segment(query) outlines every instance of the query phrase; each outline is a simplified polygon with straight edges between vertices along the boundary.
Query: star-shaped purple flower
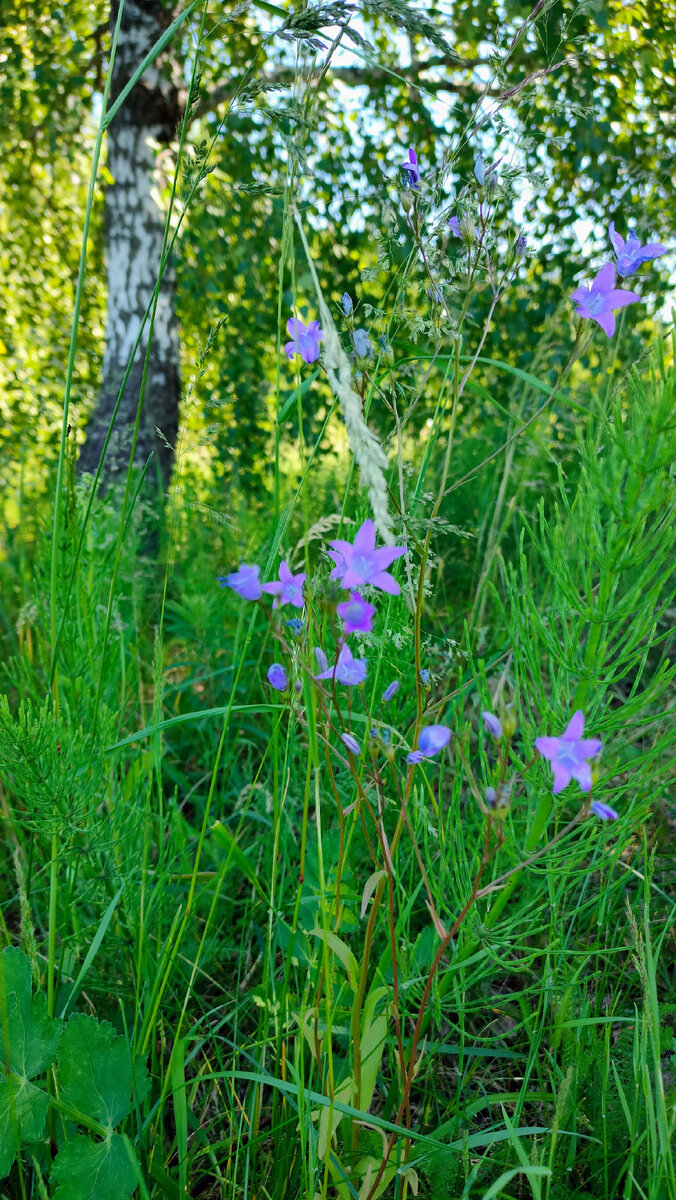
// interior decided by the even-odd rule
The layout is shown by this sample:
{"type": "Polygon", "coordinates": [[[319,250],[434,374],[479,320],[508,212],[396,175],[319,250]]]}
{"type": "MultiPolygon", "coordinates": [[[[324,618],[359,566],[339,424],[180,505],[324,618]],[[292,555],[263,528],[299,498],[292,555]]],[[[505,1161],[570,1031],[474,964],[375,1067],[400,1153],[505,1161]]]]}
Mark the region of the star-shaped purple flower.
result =
{"type": "Polygon", "coordinates": [[[322,649],[316,647],[315,652],[317,663],[321,670],[313,679],[317,680],[335,678],[336,681],[346,685],[357,685],[363,683],[367,674],[367,663],[365,659],[354,658],[347,644],[342,644],[337,662],[329,667],[326,655],[322,649]]]}
{"type": "Polygon", "coordinates": [[[375,606],[369,603],[357,592],[352,592],[348,600],[337,605],[337,612],[343,621],[346,633],[363,632],[371,632],[373,618],[376,612],[375,606]]]}
{"type": "Polygon", "coordinates": [[[421,729],[418,741],[418,749],[407,754],[407,763],[416,764],[436,754],[447,745],[450,739],[450,729],[441,725],[431,725],[421,729]]]}
{"type": "Polygon", "coordinates": [[[282,559],[279,569],[279,580],[262,584],[262,591],[277,596],[272,607],[277,608],[289,602],[296,607],[300,608],[304,607],[303,586],[306,576],[305,572],[293,575],[286,562],[282,559]]]}
{"type": "Polygon", "coordinates": [[[239,571],[231,573],[224,577],[218,577],[218,581],[221,587],[229,587],[244,599],[251,600],[257,600],[261,597],[262,589],[259,578],[260,570],[259,565],[249,565],[241,562],[239,571]]]}
{"type": "Polygon", "coordinates": [[[550,760],[554,775],[553,793],[558,794],[574,777],[583,791],[590,791],[592,784],[591,768],[586,760],[593,757],[600,752],[603,743],[598,739],[582,739],[584,728],[584,717],[582,711],[578,709],[573,716],[561,737],[541,737],[535,740],[535,747],[542,755],[550,760]]]}
{"type": "Polygon", "coordinates": [[[417,155],[414,149],[410,148],[408,154],[408,159],[402,163],[402,169],[407,175],[406,182],[408,186],[414,189],[418,189],[421,181],[421,176],[418,167],[418,162],[417,155]]]}
{"type": "Polygon", "coordinates": [[[615,331],[616,323],[613,311],[640,300],[640,296],[634,292],[614,288],[615,269],[612,263],[607,263],[601,269],[590,284],[583,284],[570,297],[577,307],[576,311],[581,317],[593,319],[610,338],[615,331]]]}
{"type": "Polygon", "coordinates": [[[358,531],[352,544],[339,538],[329,543],[332,548],[329,552],[336,565],[331,573],[330,579],[340,579],[344,588],[352,588],[370,584],[393,595],[398,595],[400,590],[399,586],[386,570],[394,560],[405,554],[405,547],[395,546],[387,546],[375,549],[375,529],[372,519],[366,519],[358,531]]]}
{"type": "Polygon", "coordinates": [[[619,276],[626,277],[632,274],[645,262],[660,256],[667,252],[667,247],[659,243],[649,243],[642,246],[639,240],[633,232],[629,232],[625,241],[615,230],[614,222],[611,222],[609,228],[609,236],[617,257],[616,269],[619,276]]]}
{"type": "Polygon", "coordinates": [[[298,353],[307,364],[314,362],[319,357],[319,343],[323,337],[323,332],[320,327],[319,322],[313,321],[306,326],[303,321],[297,318],[290,318],[287,323],[287,331],[292,340],[285,345],[285,350],[290,361],[298,353]]]}

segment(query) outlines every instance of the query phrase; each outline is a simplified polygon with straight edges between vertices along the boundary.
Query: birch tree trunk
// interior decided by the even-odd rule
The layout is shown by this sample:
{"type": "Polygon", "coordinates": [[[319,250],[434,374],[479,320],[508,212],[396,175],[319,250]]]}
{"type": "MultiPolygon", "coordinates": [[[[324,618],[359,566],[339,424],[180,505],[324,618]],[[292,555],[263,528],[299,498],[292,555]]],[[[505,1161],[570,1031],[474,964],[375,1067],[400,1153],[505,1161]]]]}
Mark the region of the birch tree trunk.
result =
{"type": "MultiPolygon", "coordinates": [[[[165,217],[151,195],[157,145],[172,142],[181,113],[178,91],[166,60],[157,59],[131,91],[109,127],[107,167],[113,178],[105,196],[105,240],[108,292],[102,388],[87,430],[87,439],[80,458],[80,470],[95,471],[122,382],[159,274],[165,217]]],[[[134,464],[142,467],[153,453],[165,485],[170,476],[177,427],[180,393],[178,329],[173,300],[173,272],[169,264],[162,279],[152,335],[134,464]]],[[[158,0],[125,0],[112,81],[111,99],[115,99],[172,19],[173,13],[158,0]]],[[[104,479],[113,481],[127,470],[149,340],[149,322],[146,323],[119,408],[104,465],[104,479]]],[[[117,0],[112,0],[111,29],[117,18],[117,0]]]]}

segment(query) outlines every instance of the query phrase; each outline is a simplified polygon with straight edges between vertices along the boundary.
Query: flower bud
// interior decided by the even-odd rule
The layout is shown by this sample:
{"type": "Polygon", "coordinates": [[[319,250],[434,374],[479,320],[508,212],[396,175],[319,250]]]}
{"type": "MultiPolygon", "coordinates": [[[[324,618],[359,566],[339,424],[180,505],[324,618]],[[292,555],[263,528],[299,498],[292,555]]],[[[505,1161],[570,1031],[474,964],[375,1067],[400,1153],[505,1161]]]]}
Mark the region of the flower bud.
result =
{"type": "Polygon", "coordinates": [[[505,710],[501,711],[501,722],[504,735],[509,741],[514,736],[517,726],[517,716],[514,704],[509,704],[505,710]]]}
{"type": "Polygon", "coordinates": [[[488,733],[496,740],[500,740],[503,736],[503,728],[499,718],[489,711],[482,711],[481,715],[484,726],[488,733]]]}
{"type": "Polygon", "coordinates": [[[269,668],[267,674],[268,681],[275,690],[282,691],[286,689],[288,680],[286,670],[282,664],[274,663],[269,668]]]}
{"type": "Polygon", "coordinates": [[[477,231],[472,219],[469,215],[465,215],[459,222],[459,226],[460,234],[464,242],[469,246],[473,245],[477,231]]]}
{"type": "Polygon", "coordinates": [[[350,753],[356,756],[361,755],[361,746],[357,739],[352,735],[348,733],[342,733],[340,736],[343,743],[350,753]]]}

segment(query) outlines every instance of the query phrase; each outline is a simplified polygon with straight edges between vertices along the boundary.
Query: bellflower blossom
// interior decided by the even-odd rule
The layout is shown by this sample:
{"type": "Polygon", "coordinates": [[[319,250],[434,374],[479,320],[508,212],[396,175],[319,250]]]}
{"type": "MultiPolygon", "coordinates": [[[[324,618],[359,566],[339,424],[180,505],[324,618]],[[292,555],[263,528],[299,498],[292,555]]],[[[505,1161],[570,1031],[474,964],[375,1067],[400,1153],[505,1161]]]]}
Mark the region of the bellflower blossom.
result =
{"type": "Polygon", "coordinates": [[[614,820],[618,819],[618,813],[608,805],[599,801],[592,801],[591,808],[595,815],[597,816],[602,820],[614,820]]]}
{"type": "Polygon", "coordinates": [[[419,188],[421,177],[418,167],[418,162],[417,155],[414,149],[410,148],[408,154],[408,159],[402,163],[402,169],[405,173],[405,186],[415,189],[419,188]]]}
{"type": "Polygon", "coordinates": [[[614,288],[615,269],[612,263],[606,263],[597,274],[591,284],[583,284],[571,295],[571,299],[576,306],[576,312],[583,318],[593,319],[610,338],[615,331],[616,323],[613,311],[626,306],[641,299],[638,294],[627,290],[614,288]]]}
{"type": "Polygon", "coordinates": [[[279,691],[285,690],[287,686],[287,672],[283,665],[279,663],[273,663],[269,668],[267,672],[267,677],[268,681],[272,687],[279,691]]]}
{"type": "Polygon", "coordinates": [[[418,749],[407,755],[407,763],[416,764],[436,754],[448,744],[451,736],[450,729],[441,725],[431,725],[421,729],[418,741],[418,749]]]}
{"type": "Polygon", "coordinates": [[[482,711],[481,715],[484,726],[488,733],[496,740],[500,740],[503,735],[503,729],[499,718],[489,711],[482,711]]]}
{"type": "Polygon", "coordinates": [[[318,321],[312,321],[306,326],[303,321],[297,318],[290,318],[287,323],[287,331],[292,340],[285,345],[285,350],[290,361],[298,353],[307,364],[315,362],[319,355],[319,343],[323,337],[323,333],[318,321]]]}
{"type": "Polygon", "coordinates": [[[352,588],[370,584],[392,595],[398,595],[400,590],[399,585],[387,572],[386,568],[395,560],[406,553],[405,547],[397,546],[385,546],[375,550],[375,530],[373,522],[369,517],[362,525],[356,534],[353,544],[341,539],[332,540],[329,544],[333,548],[328,552],[336,564],[329,578],[341,580],[343,588],[352,588]]]}
{"type": "Polygon", "coordinates": [[[629,232],[625,241],[615,230],[614,222],[611,222],[609,228],[609,236],[617,257],[616,269],[619,276],[626,277],[632,274],[645,262],[658,257],[667,252],[667,247],[659,243],[649,243],[642,246],[639,240],[633,232],[629,232]]]}
{"type": "Polygon", "coordinates": [[[336,682],[349,686],[363,683],[367,674],[367,664],[364,659],[354,658],[348,646],[345,644],[341,646],[337,662],[329,667],[326,655],[323,650],[316,648],[315,653],[318,665],[321,669],[320,673],[314,676],[314,680],[331,679],[335,678],[336,682]]]}
{"type": "Polygon", "coordinates": [[[280,607],[287,603],[302,609],[304,605],[303,586],[306,576],[305,572],[293,575],[286,562],[282,559],[279,569],[279,580],[262,584],[262,592],[275,595],[274,608],[280,607]]]}
{"type": "Polygon", "coordinates": [[[346,633],[362,632],[367,633],[371,631],[373,618],[376,612],[375,606],[369,603],[357,592],[352,592],[348,600],[337,605],[337,612],[343,621],[346,633]]]}
{"type": "Polygon", "coordinates": [[[241,562],[239,571],[231,573],[224,577],[218,577],[218,581],[221,587],[226,587],[230,588],[243,598],[249,600],[257,600],[261,597],[262,589],[259,579],[260,569],[259,565],[249,565],[241,562]]]}
{"type": "Polygon", "coordinates": [[[354,345],[356,354],[358,358],[369,358],[373,357],[373,349],[372,344],[365,329],[361,328],[354,329],[354,345]]]}
{"type": "Polygon", "coordinates": [[[352,735],[348,733],[341,733],[340,736],[341,740],[349,751],[355,756],[359,756],[361,752],[361,746],[357,739],[352,735]]]}
{"type": "Polygon", "coordinates": [[[351,315],[353,308],[353,302],[350,296],[347,292],[344,292],[341,297],[341,302],[344,314],[347,318],[351,315]]]}
{"type": "Polygon", "coordinates": [[[400,685],[398,680],[393,680],[386,688],[382,696],[382,701],[387,702],[392,699],[398,690],[400,685]]]}
{"type": "Polygon", "coordinates": [[[573,716],[563,734],[558,737],[541,737],[536,739],[535,746],[542,755],[550,760],[554,775],[553,795],[559,793],[574,777],[583,791],[590,791],[592,784],[591,768],[586,760],[593,757],[600,752],[603,743],[598,739],[582,739],[584,728],[584,717],[582,711],[578,709],[573,716]]]}

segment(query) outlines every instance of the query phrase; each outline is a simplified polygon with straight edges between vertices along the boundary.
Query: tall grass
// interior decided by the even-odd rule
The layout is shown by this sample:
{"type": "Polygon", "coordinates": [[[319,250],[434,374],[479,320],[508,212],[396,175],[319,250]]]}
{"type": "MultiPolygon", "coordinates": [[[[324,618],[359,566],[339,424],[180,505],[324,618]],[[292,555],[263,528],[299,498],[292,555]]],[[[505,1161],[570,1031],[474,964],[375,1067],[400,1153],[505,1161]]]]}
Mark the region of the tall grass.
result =
{"type": "MultiPolygon", "coordinates": [[[[2,572],[22,571],[30,599],[4,667],[0,717],[0,798],[4,825],[2,934],[29,959],[37,1011],[58,1022],[77,1012],[112,1023],[134,1068],[129,1103],[109,1128],[64,1086],[65,1057],[39,1067],[49,1099],[45,1134],[26,1136],[9,1045],[15,994],[0,981],[8,1099],[0,1119],[0,1149],[16,1142],[0,1191],[7,1196],[178,1196],[312,1200],[387,1197],[676,1198],[673,1156],[673,911],[668,872],[673,839],[668,812],[674,777],[673,548],[676,522],[674,346],[658,337],[646,358],[601,390],[581,363],[591,336],[581,323],[553,386],[544,352],[528,373],[485,354],[495,307],[520,267],[516,253],[496,273],[488,224],[468,258],[461,294],[443,291],[439,316],[452,311],[457,337],[433,354],[393,323],[415,281],[440,285],[430,232],[438,218],[427,191],[404,192],[410,247],[374,357],[354,354],[354,319],[339,324],[352,394],[388,449],[389,512],[407,556],[392,567],[400,593],[369,592],[378,612],[372,632],[350,638],[369,661],[364,688],[315,681],[314,647],[338,654],[337,592],[329,577],[326,539],[351,539],[372,510],[334,403],[314,441],[304,441],[304,408],[314,396],[299,358],[296,387],[285,402],[279,367],[267,521],[213,526],[191,493],[180,442],[160,565],[143,558],[149,488],[131,466],[121,490],[104,496],[69,472],[64,432],[55,487],[52,548],[27,547],[2,572]],[[534,748],[537,736],[560,734],[578,708],[603,747],[590,795],[618,812],[618,820],[600,821],[575,782],[554,797],[549,766],[534,748]],[[308,576],[300,632],[284,625],[291,608],[249,602],[215,584],[244,558],[274,579],[280,557],[308,576]],[[81,1138],[77,1125],[105,1141],[118,1126],[134,1170],[115,1159],[106,1186],[65,1180],[51,1162],[81,1138]],[[405,760],[432,723],[450,730],[449,747],[415,765],[405,760]],[[576,452],[558,473],[549,417],[552,409],[576,452]],[[479,328],[467,324],[477,285],[490,280],[494,297],[479,328]],[[284,662],[293,683],[285,693],[267,687],[266,672],[274,659],[284,662]],[[499,714],[504,736],[492,740],[480,719],[483,710],[499,714]],[[335,472],[320,455],[329,436],[344,450],[335,472]]],[[[299,158],[290,157],[279,268],[280,347],[286,289],[295,285],[299,158]]],[[[299,104],[309,123],[315,98],[298,65],[299,104]]],[[[486,199],[471,185],[466,210],[486,221],[486,199]]],[[[301,220],[303,252],[312,257],[312,239],[301,220]]]]}

